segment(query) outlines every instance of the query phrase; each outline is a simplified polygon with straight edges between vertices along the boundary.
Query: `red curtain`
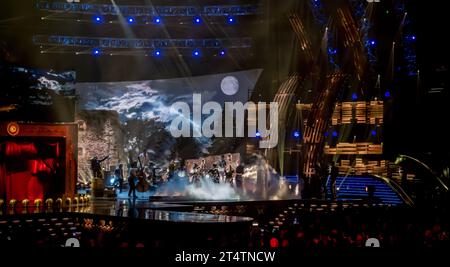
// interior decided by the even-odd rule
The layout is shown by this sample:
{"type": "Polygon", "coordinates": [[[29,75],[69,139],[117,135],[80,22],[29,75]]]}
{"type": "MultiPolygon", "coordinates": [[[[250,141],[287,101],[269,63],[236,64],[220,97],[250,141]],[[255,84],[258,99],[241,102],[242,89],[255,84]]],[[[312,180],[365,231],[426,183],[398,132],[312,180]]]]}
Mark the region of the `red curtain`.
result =
{"type": "MultiPolygon", "coordinates": [[[[24,143],[6,142],[0,148],[0,153],[5,159],[14,160],[14,164],[20,163],[21,166],[19,170],[18,168],[9,166],[8,161],[6,162],[0,163],[0,198],[6,196],[6,200],[15,199],[19,201],[26,199],[32,201],[36,199],[43,199],[45,194],[44,190],[43,181],[40,181],[37,174],[51,174],[56,166],[57,160],[52,158],[42,159],[39,158],[38,152],[34,143],[24,143]]],[[[59,155],[59,144],[57,142],[46,144],[55,150],[55,155],[59,155]]]]}
{"type": "Polygon", "coordinates": [[[7,200],[11,199],[15,199],[20,201],[24,199],[28,199],[31,201],[38,198],[43,199],[44,195],[44,190],[43,185],[39,182],[37,177],[30,174],[32,172],[26,171],[24,172],[15,172],[10,174],[6,176],[6,190],[7,188],[6,196],[7,200]]]}
{"type": "Polygon", "coordinates": [[[14,142],[6,142],[5,145],[5,156],[10,157],[15,157],[32,156],[37,155],[37,151],[34,143],[22,143],[18,144],[14,142]]]}
{"type": "MultiPolygon", "coordinates": [[[[6,187],[5,189],[6,183],[6,175],[4,163],[1,163],[0,166],[0,198],[4,198],[4,197],[6,193],[6,187]]],[[[0,155],[2,151],[0,146],[0,155]]]]}

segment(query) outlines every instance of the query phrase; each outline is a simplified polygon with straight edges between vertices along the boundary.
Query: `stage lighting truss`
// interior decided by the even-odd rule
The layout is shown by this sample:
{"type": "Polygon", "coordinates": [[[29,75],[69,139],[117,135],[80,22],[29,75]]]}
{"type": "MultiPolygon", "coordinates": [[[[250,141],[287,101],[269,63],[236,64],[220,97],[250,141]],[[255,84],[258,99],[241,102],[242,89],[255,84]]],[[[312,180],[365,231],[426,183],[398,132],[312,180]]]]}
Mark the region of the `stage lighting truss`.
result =
{"type": "Polygon", "coordinates": [[[53,20],[76,19],[76,21],[81,22],[101,24],[106,23],[120,23],[119,15],[125,17],[128,23],[132,25],[161,24],[167,23],[165,18],[171,17],[173,18],[177,17],[181,20],[186,19],[194,22],[189,24],[202,24],[204,18],[209,18],[205,20],[212,22],[215,21],[225,24],[235,24],[239,21],[238,16],[249,16],[261,14],[263,9],[258,5],[223,5],[205,6],[201,7],[197,6],[135,6],[104,4],[82,3],[52,2],[46,1],[39,1],[36,7],[39,11],[50,13],[50,15],[41,18],[45,20],[53,20]],[[86,19],[81,17],[86,16],[86,19]]]}
{"type": "Polygon", "coordinates": [[[140,49],[142,50],[118,49],[104,49],[100,50],[84,49],[77,49],[61,47],[42,47],[40,53],[41,55],[50,54],[63,54],[80,56],[85,55],[96,57],[115,56],[130,56],[147,57],[160,58],[162,59],[168,57],[178,56],[196,58],[226,58],[227,54],[224,55],[220,50],[208,49],[204,50],[194,49],[179,49],[176,51],[160,49],[154,50],[140,49]]]}
{"type": "Polygon", "coordinates": [[[164,55],[168,55],[175,50],[182,55],[193,55],[194,57],[205,56],[213,56],[226,57],[230,50],[241,49],[248,49],[252,47],[252,38],[248,37],[238,38],[191,39],[138,39],[116,38],[92,37],[58,36],[60,35],[35,35],[33,38],[33,43],[41,48],[41,54],[70,53],[77,55],[82,55],[86,54],[95,55],[125,55],[148,56],[150,55],[158,57],[164,55]],[[197,54],[191,52],[197,50],[197,54]]]}

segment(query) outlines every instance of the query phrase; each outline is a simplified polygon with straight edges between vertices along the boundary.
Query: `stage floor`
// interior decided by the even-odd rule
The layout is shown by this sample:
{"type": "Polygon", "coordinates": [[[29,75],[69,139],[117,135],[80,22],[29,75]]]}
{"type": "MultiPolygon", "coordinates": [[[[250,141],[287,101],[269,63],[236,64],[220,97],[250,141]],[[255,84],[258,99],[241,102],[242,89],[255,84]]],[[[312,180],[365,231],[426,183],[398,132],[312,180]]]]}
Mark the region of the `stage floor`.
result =
{"type": "Polygon", "coordinates": [[[192,205],[175,204],[159,202],[150,202],[147,200],[130,200],[121,199],[117,200],[95,200],[87,206],[72,210],[72,212],[76,212],[107,216],[112,216],[126,218],[139,219],[168,222],[191,223],[237,223],[250,222],[254,219],[248,217],[207,214],[193,212],[175,211],[173,209],[192,209],[192,205]]]}
{"type": "Polygon", "coordinates": [[[10,210],[3,210],[0,218],[5,217],[14,217],[18,215],[49,214],[59,213],[72,214],[80,214],[93,215],[97,217],[111,217],[127,219],[147,220],[157,222],[188,223],[218,224],[229,223],[251,223],[253,218],[242,216],[233,216],[192,212],[193,206],[187,203],[185,204],[179,203],[175,204],[162,202],[151,202],[147,199],[93,199],[88,204],[68,207],[63,207],[59,209],[55,208],[46,208],[38,209],[31,207],[27,209],[17,208],[14,211],[10,210]]]}

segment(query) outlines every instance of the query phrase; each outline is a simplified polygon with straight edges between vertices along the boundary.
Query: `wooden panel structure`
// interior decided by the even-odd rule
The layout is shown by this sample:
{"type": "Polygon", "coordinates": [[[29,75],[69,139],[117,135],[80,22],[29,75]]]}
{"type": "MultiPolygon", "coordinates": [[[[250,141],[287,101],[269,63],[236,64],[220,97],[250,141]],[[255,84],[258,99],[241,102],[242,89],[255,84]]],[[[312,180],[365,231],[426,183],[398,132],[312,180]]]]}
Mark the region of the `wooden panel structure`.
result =
{"type": "Polygon", "coordinates": [[[342,122],[341,118],[342,116],[341,111],[342,113],[342,105],[341,103],[337,103],[335,106],[335,108],[332,117],[332,125],[335,126],[341,124],[342,122]]]}
{"type": "Polygon", "coordinates": [[[355,105],[355,119],[357,124],[363,124],[367,123],[367,103],[365,102],[356,102],[355,105]]]}
{"type": "Polygon", "coordinates": [[[353,124],[351,123],[361,124],[379,125],[383,124],[384,106],[383,101],[372,101],[368,102],[362,101],[356,102],[348,102],[336,103],[331,120],[331,124],[335,126],[343,124],[353,124]]]}
{"type": "Polygon", "coordinates": [[[369,123],[372,124],[383,124],[384,107],[383,102],[384,101],[371,101],[368,107],[368,115],[369,123]]]}
{"type": "Polygon", "coordinates": [[[351,102],[345,102],[343,103],[342,104],[342,112],[341,123],[344,124],[351,124],[353,120],[353,103],[351,102]]]}
{"type": "Polygon", "coordinates": [[[357,175],[372,174],[387,177],[388,163],[386,160],[375,161],[377,160],[365,160],[362,158],[357,158],[352,162],[349,160],[341,160],[338,164],[339,171],[340,175],[357,175]]]}
{"type": "Polygon", "coordinates": [[[329,145],[325,145],[324,151],[325,149],[325,154],[334,155],[381,155],[383,152],[383,144],[363,143],[339,143],[334,147],[330,147],[329,145]]]}

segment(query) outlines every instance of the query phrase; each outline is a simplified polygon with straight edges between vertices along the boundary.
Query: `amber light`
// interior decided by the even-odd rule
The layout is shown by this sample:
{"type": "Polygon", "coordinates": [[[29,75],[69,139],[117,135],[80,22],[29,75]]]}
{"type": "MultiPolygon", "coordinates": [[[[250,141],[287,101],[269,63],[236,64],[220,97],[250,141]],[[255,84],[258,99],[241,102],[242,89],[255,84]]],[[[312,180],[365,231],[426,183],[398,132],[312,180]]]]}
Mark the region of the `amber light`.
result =
{"type": "Polygon", "coordinates": [[[7,125],[7,131],[9,135],[13,136],[17,136],[19,133],[19,129],[20,129],[18,124],[14,122],[12,122],[7,125]]]}

